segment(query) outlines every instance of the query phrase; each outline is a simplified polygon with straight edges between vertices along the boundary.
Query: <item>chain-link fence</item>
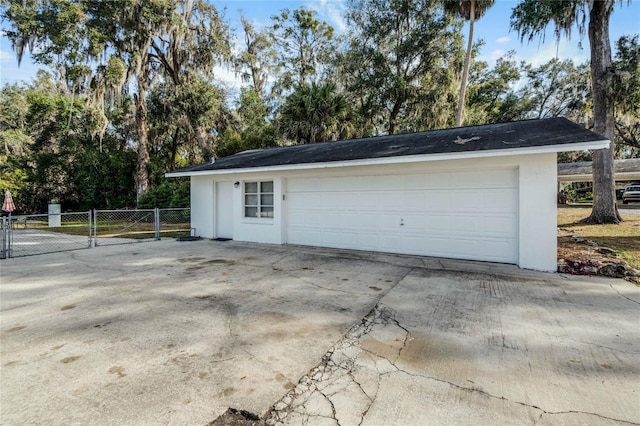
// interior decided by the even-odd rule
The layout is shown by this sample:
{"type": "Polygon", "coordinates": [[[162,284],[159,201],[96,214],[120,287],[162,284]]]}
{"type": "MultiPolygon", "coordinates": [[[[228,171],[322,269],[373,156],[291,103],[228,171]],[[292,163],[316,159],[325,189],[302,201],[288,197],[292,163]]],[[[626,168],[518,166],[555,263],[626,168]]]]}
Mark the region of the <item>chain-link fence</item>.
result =
{"type": "Polygon", "coordinates": [[[162,237],[173,238],[179,238],[195,235],[195,229],[191,227],[190,209],[186,208],[170,208],[168,209],[158,209],[158,240],[162,237]]]}
{"type": "Polygon", "coordinates": [[[10,223],[8,217],[1,217],[0,220],[0,259],[3,259],[9,256],[9,231],[10,223]]]}
{"type": "Polygon", "coordinates": [[[91,212],[45,214],[10,216],[2,219],[2,258],[23,256],[89,248],[91,244],[91,212]]]}
{"type": "Polygon", "coordinates": [[[177,238],[191,235],[190,214],[190,209],[181,208],[169,209],[156,209],[141,210],[95,210],[93,222],[94,226],[94,239],[95,245],[106,245],[123,244],[155,240],[165,237],[177,238]]]}
{"type": "Polygon", "coordinates": [[[91,212],[27,215],[2,217],[1,224],[0,259],[4,258],[40,254],[109,245],[159,240],[161,237],[174,238],[186,237],[194,235],[190,220],[190,208],[177,209],[117,210],[95,210],[91,212]]]}
{"type": "Polygon", "coordinates": [[[94,210],[94,230],[95,246],[133,243],[153,240],[157,239],[156,209],[149,209],[145,210],[94,210]]]}

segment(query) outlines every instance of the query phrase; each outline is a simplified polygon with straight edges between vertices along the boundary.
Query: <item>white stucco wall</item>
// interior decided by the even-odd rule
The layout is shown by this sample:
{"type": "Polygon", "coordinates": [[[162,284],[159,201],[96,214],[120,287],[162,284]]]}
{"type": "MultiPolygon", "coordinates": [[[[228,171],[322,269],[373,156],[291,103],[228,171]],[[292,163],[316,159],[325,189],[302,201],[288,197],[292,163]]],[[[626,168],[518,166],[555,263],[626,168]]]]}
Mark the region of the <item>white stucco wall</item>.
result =
{"type": "Polygon", "coordinates": [[[196,227],[198,235],[207,238],[215,238],[214,205],[215,181],[232,181],[241,183],[233,191],[234,227],[233,240],[275,244],[286,244],[286,218],[283,198],[286,194],[287,179],[298,177],[328,177],[370,175],[390,175],[472,169],[514,167],[518,169],[519,205],[519,217],[518,234],[519,242],[518,265],[523,268],[555,272],[557,265],[556,166],[556,153],[550,153],[457,160],[430,161],[418,163],[347,167],[273,172],[217,174],[191,177],[192,226],[196,227]],[[249,180],[274,180],[274,219],[249,219],[243,217],[242,204],[242,182],[249,180]]]}
{"type": "Polygon", "coordinates": [[[214,181],[211,176],[192,176],[190,185],[191,217],[191,226],[195,228],[196,235],[206,238],[214,238],[214,181]]]}
{"type": "Polygon", "coordinates": [[[557,189],[556,185],[557,173],[556,154],[541,154],[537,155],[526,156],[520,161],[519,174],[519,185],[520,221],[519,225],[520,241],[519,265],[521,268],[548,271],[557,271],[557,189]]]}
{"type": "Polygon", "coordinates": [[[258,175],[246,174],[240,174],[234,176],[235,181],[241,182],[239,186],[234,188],[233,196],[234,198],[234,240],[273,244],[282,244],[286,242],[282,238],[282,222],[283,218],[282,211],[282,185],[283,179],[277,176],[265,174],[258,175]],[[243,212],[243,187],[242,183],[246,181],[272,181],[274,182],[274,218],[245,218],[243,212]]]}

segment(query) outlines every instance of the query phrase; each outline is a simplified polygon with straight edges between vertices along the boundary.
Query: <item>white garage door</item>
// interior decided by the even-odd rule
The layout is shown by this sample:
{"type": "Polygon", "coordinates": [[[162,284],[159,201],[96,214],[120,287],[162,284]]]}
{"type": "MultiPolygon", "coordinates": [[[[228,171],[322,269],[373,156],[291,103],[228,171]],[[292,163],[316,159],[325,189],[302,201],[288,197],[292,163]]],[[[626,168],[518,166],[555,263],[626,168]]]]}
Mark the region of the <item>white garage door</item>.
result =
{"type": "Polygon", "coordinates": [[[517,263],[518,255],[518,204],[517,169],[509,169],[382,176],[370,176],[290,179],[287,184],[287,241],[291,244],[353,249],[512,263],[517,263]]]}

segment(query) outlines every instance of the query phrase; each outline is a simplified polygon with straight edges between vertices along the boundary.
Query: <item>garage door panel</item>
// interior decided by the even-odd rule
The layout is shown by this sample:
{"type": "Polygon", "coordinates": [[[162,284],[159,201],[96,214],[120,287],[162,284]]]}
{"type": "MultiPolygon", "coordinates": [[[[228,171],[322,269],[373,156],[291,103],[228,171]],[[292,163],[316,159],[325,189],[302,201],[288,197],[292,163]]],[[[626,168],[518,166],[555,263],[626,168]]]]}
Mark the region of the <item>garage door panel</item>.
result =
{"type": "Polygon", "coordinates": [[[432,189],[451,188],[452,177],[450,173],[428,173],[424,175],[425,189],[432,189]]]}
{"type": "Polygon", "coordinates": [[[343,227],[342,220],[344,216],[338,212],[323,212],[321,219],[318,223],[323,225],[321,226],[326,229],[335,228],[339,229],[343,227]]]}
{"type": "Polygon", "coordinates": [[[296,224],[316,224],[320,225],[322,222],[323,214],[315,210],[310,210],[306,211],[300,210],[289,212],[289,223],[296,224]]]}
{"type": "Polygon", "coordinates": [[[322,246],[322,230],[316,230],[305,228],[291,227],[288,231],[288,236],[289,242],[293,244],[312,245],[322,246]]]}
{"type": "Polygon", "coordinates": [[[428,253],[433,256],[450,257],[450,240],[449,236],[435,235],[430,235],[424,241],[424,249],[420,254],[428,253]]]}
{"type": "Polygon", "coordinates": [[[436,231],[442,233],[448,234],[451,230],[452,216],[448,214],[447,215],[441,214],[429,214],[424,216],[425,230],[428,232],[432,232],[436,231]]]}
{"type": "Polygon", "coordinates": [[[517,173],[516,169],[500,169],[496,170],[484,170],[466,171],[454,172],[450,174],[450,182],[449,186],[453,188],[462,188],[483,189],[496,187],[497,188],[503,188],[508,187],[513,188],[517,188],[517,173]]]}
{"type": "Polygon", "coordinates": [[[451,194],[449,206],[449,210],[454,211],[476,211],[479,205],[480,196],[477,191],[473,190],[458,190],[451,194]]]}
{"type": "Polygon", "coordinates": [[[493,212],[502,212],[506,211],[515,212],[515,207],[517,200],[517,191],[514,189],[496,189],[494,190],[486,190],[482,192],[482,196],[479,200],[478,209],[482,211],[493,212]]]}
{"type": "Polygon", "coordinates": [[[364,191],[353,194],[353,199],[355,202],[355,208],[361,211],[376,211],[380,205],[374,196],[373,198],[371,191],[364,191]]]}
{"type": "Polygon", "coordinates": [[[371,176],[305,179],[292,179],[288,182],[287,213],[287,239],[289,243],[446,257],[517,263],[518,206],[517,169],[501,170],[481,170],[389,176],[371,176]]]}
{"type": "Polygon", "coordinates": [[[404,231],[407,232],[418,232],[423,233],[426,229],[426,218],[424,214],[404,214],[402,216],[404,231]]]}
{"type": "Polygon", "coordinates": [[[496,235],[505,236],[514,235],[517,231],[517,219],[515,214],[511,215],[501,215],[491,216],[487,215],[482,218],[481,223],[481,228],[487,235],[496,235]]]}
{"type": "Polygon", "coordinates": [[[292,194],[304,192],[318,192],[322,190],[322,185],[321,180],[317,179],[305,178],[300,178],[298,179],[293,179],[288,181],[288,190],[289,194],[292,194]]]}
{"type": "Polygon", "coordinates": [[[381,251],[394,252],[401,252],[402,246],[402,240],[400,234],[390,234],[386,233],[381,235],[379,240],[380,244],[381,251]]]}
{"type": "Polygon", "coordinates": [[[322,200],[317,194],[311,193],[290,193],[288,197],[289,197],[289,203],[293,208],[295,210],[303,210],[314,209],[318,210],[322,208],[322,200]]]}
{"type": "Polygon", "coordinates": [[[423,190],[410,190],[405,192],[404,203],[403,205],[404,211],[411,212],[420,212],[424,211],[427,204],[428,193],[423,190]]]}
{"type": "Polygon", "coordinates": [[[512,257],[512,248],[510,240],[506,239],[502,240],[497,240],[489,239],[483,241],[483,246],[487,252],[491,253],[490,257],[485,254],[487,253],[479,253],[483,260],[496,260],[504,262],[510,262],[512,257]]]}
{"type": "Polygon", "coordinates": [[[429,190],[425,192],[425,200],[424,211],[428,211],[437,212],[445,210],[448,210],[447,206],[451,203],[451,191],[443,190],[429,190]]]}
{"type": "Polygon", "coordinates": [[[338,231],[332,230],[327,230],[325,229],[322,234],[322,241],[323,245],[331,247],[341,247],[343,243],[342,238],[342,233],[338,231]]]}
{"type": "Polygon", "coordinates": [[[378,208],[385,211],[396,211],[400,212],[404,211],[403,202],[405,197],[403,191],[399,190],[389,190],[384,192],[384,197],[377,196],[373,193],[372,196],[378,199],[378,208]]]}
{"type": "Polygon", "coordinates": [[[379,223],[380,229],[384,231],[391,230],[395,231],[399,229],[402,217],[402,215],[398,214],[383,214],[385,213],[379,215],[379,223]]]}
{"type": "Polygon", "coordinates": [[[476,216],[471,216],[457,215],[456,218],[455,232],[463,234],[473,233],[477,233],[480,229],[479,225],[480,221],[480,218],[476,216]]]}
{"type": "Polygon", "coordinates": [[[379,246],[379,234],[364,233],[359,234],[360,239],[359,242],[362,249],[367,250],[376,251],[379,246]]]}

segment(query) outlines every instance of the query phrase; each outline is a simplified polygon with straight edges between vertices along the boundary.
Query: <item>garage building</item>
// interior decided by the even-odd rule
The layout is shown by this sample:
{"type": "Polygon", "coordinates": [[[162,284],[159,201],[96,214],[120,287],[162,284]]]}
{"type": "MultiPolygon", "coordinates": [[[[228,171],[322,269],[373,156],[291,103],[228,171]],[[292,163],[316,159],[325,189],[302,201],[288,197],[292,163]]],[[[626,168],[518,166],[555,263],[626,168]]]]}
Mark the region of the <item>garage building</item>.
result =
{"type": "Polygon", "coordinates": [[[556,271],[556,228],[557,152],[607,148],[609,140],[563,118],[552,118],[476,126],[249,151],[168,173],[168,177],[190,176],[191,185],[191,219],[198,235],[207,238],[220,238],[271,244],[292,244],[486,261],[515,264],[523,268],[550,271],[556,271]]]}

